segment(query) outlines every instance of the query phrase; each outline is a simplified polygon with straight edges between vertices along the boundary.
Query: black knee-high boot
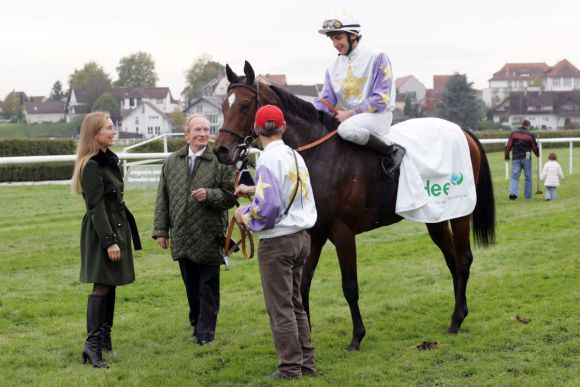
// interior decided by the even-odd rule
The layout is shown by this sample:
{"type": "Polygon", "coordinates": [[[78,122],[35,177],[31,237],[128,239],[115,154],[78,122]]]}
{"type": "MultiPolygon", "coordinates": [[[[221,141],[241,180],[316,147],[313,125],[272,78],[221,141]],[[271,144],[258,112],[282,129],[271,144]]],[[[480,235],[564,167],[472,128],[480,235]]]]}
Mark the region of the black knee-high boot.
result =
{"type": "Polygon", "coordinates": [[[101,329],[102,344],[102,348],[104,352],[113,352],[111,336],[111,332],[113,324],[115,305],[116,296],[116,292],[115,287],[112,287],[108,293],[106,297],[107,298],[105,308],[104,320],[101,329]]]}
{"type": "Polygon", "coordinates": [[[83,363],[87,363],[87,359],[95,368],[109,368],[108,364],[104,363],[102,357],[102,350],[101,327],[103,323],[105,311],[106,296],[90,294],[88,298],[87,311],[87,337],[83,353],[83,363]]]}

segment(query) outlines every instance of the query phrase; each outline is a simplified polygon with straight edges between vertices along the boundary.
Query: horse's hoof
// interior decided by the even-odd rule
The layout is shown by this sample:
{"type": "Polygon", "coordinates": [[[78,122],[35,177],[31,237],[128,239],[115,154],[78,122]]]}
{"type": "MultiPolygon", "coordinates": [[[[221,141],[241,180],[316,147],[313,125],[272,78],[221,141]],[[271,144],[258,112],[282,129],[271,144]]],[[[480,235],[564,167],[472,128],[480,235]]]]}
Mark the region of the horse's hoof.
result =
{"type": "Polygon", "coordinates": [[[351,343],[347,348],[349,352],[355,352],[360,350],[360,343],[351,343]]]}
{"type": "Polygon", "coordinates": [[[451,326],[450,326],[447,331],[447,334],[452,335],[457,335],[459,331],[459,327],[451,326]]]}

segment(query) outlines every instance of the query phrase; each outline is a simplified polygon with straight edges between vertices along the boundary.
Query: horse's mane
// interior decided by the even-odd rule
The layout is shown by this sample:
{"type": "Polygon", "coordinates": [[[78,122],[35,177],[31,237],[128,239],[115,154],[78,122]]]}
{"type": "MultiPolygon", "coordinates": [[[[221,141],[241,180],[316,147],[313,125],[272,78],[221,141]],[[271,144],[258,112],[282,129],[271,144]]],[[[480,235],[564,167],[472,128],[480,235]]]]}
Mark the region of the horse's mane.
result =
{"type": "Polygon", "coordinates": [[[330,131],[334,130],[338,127],[339,123],[331,114],[318,110],[310,103],[305,101],[282,89],[273,85],[268,85],[280,99],[286,114],[293,114],[311,122],[317,121],[330,131]]]}

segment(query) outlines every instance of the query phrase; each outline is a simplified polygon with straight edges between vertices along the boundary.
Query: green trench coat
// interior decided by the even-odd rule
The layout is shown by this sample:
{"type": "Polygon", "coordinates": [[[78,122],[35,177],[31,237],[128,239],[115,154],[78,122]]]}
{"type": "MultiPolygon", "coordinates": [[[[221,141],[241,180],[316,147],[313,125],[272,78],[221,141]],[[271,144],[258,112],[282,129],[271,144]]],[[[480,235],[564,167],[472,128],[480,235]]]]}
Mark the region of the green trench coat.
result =
{"type": "Polygon", "coordinates": [[[81,174],[81,182],[87,211],[82,221],[80,243],[81,261],[80,282],[112,285],[125,285],[135,280],[131,243],[133,239],[136,251],[141,249],[139,237],[135,220],[133,216],[125,206],[123,197],[124,191],[123,179],[118,163],[117,157],[111,150],[99,153],[88,160],[81,174]],[[108,258],[107,247],[116,243],[120,246],[121,254],[121,261],[113,262],[108,258]]]}

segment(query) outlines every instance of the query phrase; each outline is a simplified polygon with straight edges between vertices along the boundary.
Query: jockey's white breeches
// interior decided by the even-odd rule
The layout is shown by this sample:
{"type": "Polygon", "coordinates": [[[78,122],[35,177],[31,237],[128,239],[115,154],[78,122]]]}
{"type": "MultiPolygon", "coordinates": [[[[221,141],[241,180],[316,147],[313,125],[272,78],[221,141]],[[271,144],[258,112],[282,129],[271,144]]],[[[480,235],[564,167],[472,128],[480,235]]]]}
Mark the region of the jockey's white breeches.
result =
{"type": "Polygon", "coordinates": [[[369,136],[372,133],[383,138],[388,134],[391,126],[393,115],[391,111],[384,110],[380,112],[370,113],[366,112],[354,115],[341,123],[338,128],[338,133],[341,138],[359,145],[364,145],[368,142],[369,136]]]}

